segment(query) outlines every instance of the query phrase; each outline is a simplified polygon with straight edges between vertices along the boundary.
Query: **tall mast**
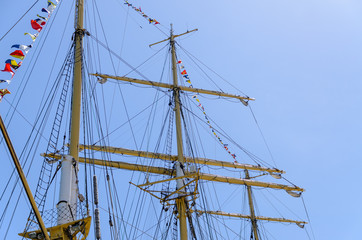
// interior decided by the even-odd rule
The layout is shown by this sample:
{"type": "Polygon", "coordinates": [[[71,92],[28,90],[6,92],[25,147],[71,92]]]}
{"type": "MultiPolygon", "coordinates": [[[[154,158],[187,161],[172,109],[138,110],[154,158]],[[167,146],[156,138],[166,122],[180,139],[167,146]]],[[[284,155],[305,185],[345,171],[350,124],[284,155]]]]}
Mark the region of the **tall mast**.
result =
{"type": "MultiPolygon", "coordinates": [[[[173,90],[173,94],[175,103],[176,127],[177,146],[178,160],[175,164],[176,170],[176,177],[184,176],[183,170],[184,160],[183,148],[182,135],[181,121],[180,104],[180,90],[178,87],[177,70],[176,61],[175,44],[172,26],[171,24],[171,31],[170,40],[172,59],[172,63],[173,83],[174,87],[173,90]]],[[[186,203],[185,198],[182,193],[179,193],[179,198],[176,199],[177,210],[178,212],[178,216],[180,224],[180,240],[187,240],[188,236],[187,235],[186,210],[186,203]]],[[[184,187],[184,182],[183,178],[175,180],[177,181],[177,189],[184,187]]]]}
{"type": "Polygon", "coordinates": [[[83,22],[84,0],[78,0],[76,4],[75,18],[77,21],[75,28],[75,40],[74,63],[74,79],[73,86],[72,105],[71,122],[70,145],[70,150],[69,154],[78,162],[78,151],[79,153],[78,147],[79,143],[80,115],[81,100],[82,78],[82,40],[84,35],[83,22]]]}
{"type": "MultiPolygon", "coordinates": [[[[82,235],[82,239],[86,239],[90,229],[91,217],[89,216],[78,219],[77,212],[78,190],[77,178],[79,154],[78,155],[79,149],[80,117],[82,85],[82,40],[84,35],[83,22],[84,0],[76,0],[75,21],[76,19],[74,38],[75,43],[74,58],[74,75],[72,100],[71,127],[70,140],[69,155],[62,156],[62,163],[59,196],[59,201],[57,205],[57,226],[51,227],[45,230],[50,232],[50,239],[57,239],[70,240],[77,236],[82,235]]],[[[19,235],[29,239],[42,239],[40,233],[42,231],[46,239],[49,239],[46,232],[44,234],[43,225],[41,230],[20,233],[19,235]]]]}
{"type": "MultiPolygon", "coordinates": [[[[257,222],[256,220],[254,206],[252,197],[252,193],[251,186],[245,186],[247,187],[248,197],[250,212],[250,218],[252,225],[252,229],[254,234],[254,238],[255,240],[259,240],[258,230],[257,226],[257,222]]],[[[244,170],[245,172],[245,177],[246,179],[250,179],[250,178],[248,170],[244,170]]]]}
{"type": "Polygon", "coordinates": [[[69,155],[62,157],[62,163],[59,196],[59,201],[57,205],[58,213],[58,225],[62,225],[71,222],[73,217],[72,216],[76,217],[77,209],[77,203],[78,193],[77,180],[79,153],[78,155],[79,149],[80,117],[82,82],[82,41],[84,33],[83,22],[84,0],[76,0],[75,21],[76,19],[74,38],[75,43],[74,58],[74,73],[72,97],[71,120],[70,144],[69,149],[69,155]]]}

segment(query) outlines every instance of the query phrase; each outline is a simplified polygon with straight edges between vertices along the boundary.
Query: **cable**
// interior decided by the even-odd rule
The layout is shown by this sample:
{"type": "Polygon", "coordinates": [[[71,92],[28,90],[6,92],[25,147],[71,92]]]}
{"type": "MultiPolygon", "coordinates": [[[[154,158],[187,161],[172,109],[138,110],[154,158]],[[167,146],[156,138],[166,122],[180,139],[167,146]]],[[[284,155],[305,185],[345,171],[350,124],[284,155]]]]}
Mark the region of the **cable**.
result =
{"type": "Polygon", "coordinates": [[[7,34],[20,22],[25,16],[36,4],[37,2],[38,4],[39,0],[36,0],[34,4],[26,11],[14,25],[0,38],[0,42],[4,39],[7,34]]]}

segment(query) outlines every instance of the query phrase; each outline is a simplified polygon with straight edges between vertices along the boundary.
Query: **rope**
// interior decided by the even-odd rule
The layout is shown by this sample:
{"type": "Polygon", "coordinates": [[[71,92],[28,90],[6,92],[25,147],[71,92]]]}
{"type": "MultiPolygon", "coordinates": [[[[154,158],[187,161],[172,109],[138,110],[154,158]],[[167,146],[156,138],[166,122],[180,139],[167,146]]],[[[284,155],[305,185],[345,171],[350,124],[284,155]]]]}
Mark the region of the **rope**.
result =
{"type": "Polygon", "coordinates": [[[39,0],[36,0],[34,4],[27,10],[11,28],[0,38],[0,42],[4,39],[7,34],[20,22],[25,16],[36,4],[37,2],[38,4],[39,0]]]}
{"type": "Polygon", "coordinates": [[[248,105],[248,106],[250,110],[254,120],[263,139],[264,143],[266,146],[268,151],[275,166],[277,169],[277,166],[272,153],[269,146],[263,133],[258,122],[254,113],[250,105],[248,105]]]}

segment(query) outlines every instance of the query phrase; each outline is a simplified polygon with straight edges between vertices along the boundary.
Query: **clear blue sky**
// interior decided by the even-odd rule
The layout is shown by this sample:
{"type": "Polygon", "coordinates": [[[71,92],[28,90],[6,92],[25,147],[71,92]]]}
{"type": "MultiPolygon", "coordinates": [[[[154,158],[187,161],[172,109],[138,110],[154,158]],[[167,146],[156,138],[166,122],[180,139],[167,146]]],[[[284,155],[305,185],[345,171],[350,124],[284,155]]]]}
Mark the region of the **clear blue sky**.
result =
{"type": "MultiPolygon", "coordinates": [[[[359,190],[360,184],[362,132],[361,121],[362,85],[361,81],[362,71],[362,3],[358,1],[317,0],[295,1],[276,0],[248,1],[167,1],[163,0],[147,1],[129,1],[142,8],[144,12],[161,22],[160,30],[166,32],[172,22],[177,33],[198,28],[198,32],[179,39],[180,44],[204,63],[249,96],[257,99],[251,105],[278,168],[285,170],[287,179],[306,190],[304,198],[316,239],[357,239],[362,210],[360,206],[362,196],[359,190]]],[[[107,36],[115,35],[117,40],[109,40],[109,46],[135,67],[162,47],[148,48],[148,44],[164,39],[165,35],[132,10],[125,7],[121,1],[111,0],[107,4],[98,2],[107,36]]],[[[241,105],[216,104],[212,109],[213,102],[206,100],[205,106],[218,124],[245,147],[268,162],[273,164],[249,110],[241,105]]],[[[48,64],[53,61],[66,20],[70,7],[69,2],[64,1],[55,20],[42,53],[31,77],[37,79],[30,82],[24,98],[17,109],[30,122],[34,121],[33,100],[37,110],[44,85],[39,79],[47,79],[51,68],[48,64]]],[[[23,35],[24,31],[31,30],[30,21],[47,2],[40,0],[35,7],[0,43],[0,63],[8,59],[11,44],[17,44],[29,39],[23,35]]],[[[3,1],[0,5],[1,37],[31,5],[28,1],[3,1]]],[[[8,89],[13,93],[6,99],[13,101],[27,69],[44,39],[34,43],[34,49],[25,60],[8,89]]],[[[19,114],[15,114],[15,119],[9,128],[16,148],[21,150],[25,137],[21,134],[30,126],[19,114]]],[[[290,237],[280,236],[275,239],[309,239],[304,231],[292,226],[282,226],[281,231],[287,231],[290,237]]],[[[73,14],[70,19],[62,46],[63,50],[67,48],[71,37],[73,14]]],[[[298,208],[298,215],[305,219],[302,201],[289,205],[298,208]]],[[[9,103],[2,101],[0,111],[3,116],[11,109],[9,103]]],[[[0,173],[6,176],[12,168],[8,159],[0,173]]],[[[224,90],[236,93],[234,89],[222,81],[217,84],[224,90]]],[[[218,157],[219,148],[210,146],[212,153],[207,157],[218,157]]],[[[192,82],[198,87],[212,88],[211,83],[199,84],[196,79],[192,82]]],[[[151,75],[158,71],[149,66],[141,71],[151,75]]],[[[37,170],[35,174],[30,176],[32,188],[36,188],[37,170]]],[[[129,71],[121,64],[120,73],[124,74],[129,71]]],[[[163,64],[164,51],[157,60],[163,64]]],[[[191,62],[184,61],[192,73],[191,62]]],[[[28,209],[24,207],[23,217],[27,217],[28,209]]],[[[22,231],[22,225],[16,228],[15,232],[22,231]]],[[[60,54],[58,61],[62,62],[64,55],[60,54]]],[[[49,28],[40,33],[44,35],[49,32],[49,28]]],[[[6,227],[2,226],[0,231],[5,233],[6,227]]],[[[9,75],[0,72],[1,78],[9,75]]],[[[42,161],[38,158],[38,166],[42,161]]]]}

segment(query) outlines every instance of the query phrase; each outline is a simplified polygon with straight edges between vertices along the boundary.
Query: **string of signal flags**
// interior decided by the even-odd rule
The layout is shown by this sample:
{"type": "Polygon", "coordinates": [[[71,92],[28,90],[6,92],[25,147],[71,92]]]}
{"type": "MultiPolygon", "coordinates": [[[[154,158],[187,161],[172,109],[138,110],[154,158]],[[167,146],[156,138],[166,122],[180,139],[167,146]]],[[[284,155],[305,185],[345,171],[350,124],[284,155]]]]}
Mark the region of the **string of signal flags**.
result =
{"type": "Polygon", "coordinates": [[[141,7],[138,7],[138,8],[134,6],[126,0],[124,1],[125,3],[123,4],[125,4],[133,9],[141,15],[146,19],[147,19],[150,24],[155,24],[153,25],[161,24],[155,19],[150,17],[144,13],[141,9],[141,7]]]}
{"type": "MultiPolygon", "coordinates": [[[[8,59],[5,62],[5,66],[2,72],[6,72],[11,74],[11,79],[4,79],[0,78],[0,83],[6,83],[10,84],[16,72],[21,66],[24,59],[33,45],[32,45],[35,41],[38,36],[49,19],[57,6],[61,0],[53,0],[55,1],[47,0],[47,7],[41,9],[41,13],[46,15],[45,17],[37,14],[37,18],[31,20],[30,22],[31,28],[37,32],[33,33],[24,33],[24,35],[28,35],[31,38],[32,42],[30,45],[19,44],[15,44],[10,47],[13,49],[17,49],[10,53],[10,56],[16,59],[8,59]],[[21,60],[20,62],[17,62],[17,58],[21,60]]],[[[10,94],[10,91],[6,88],[2,88],[0,91],[0,102],[6,94],[10,94]]]]}
{"type": "MultiPolygon", "coordinates": [[[[51,16],[58,4],[59,4],[60,0],[47,0],[47,7],[41,9],[41,13],[47,14],[47,16],[43,16],[37,13],[37,18],[31,20],[30,22],[31,28],[37,32],[33,33],[24,33],[24,35],[28,35],[32,40],[32,44],[28,45],[22,44],[15,44],[10,47],[16,49],[18,49],[10,53],[11,58],[12,57],[16,59],[6,59],[5,66],[2,72],[6,72],[11,74],[11,79],[6,79],[0,78],[0,83],[6,83],[10,84],[16,72],[21,66],[24,59],[30,50],[33,46],[33,44],[39,35],[45,25],[51,16]],[[18,59],[22,61],[16,60],[18,59]]],[[[143,12],[140,7],[136,7],[134,6],[126,0],[124,0],[125,4],[133,9],[137,12],[143,17],[148,20],[149,23],[154,25],[161,24],[155,19],[150,17],[143,12]]],[[[6,88],[0,88],[0,102],[6,94],[10,94],[10,91],[6,88]]]]}
{"type": "MultiPolygon", "coordinates": [[[[197,105],[200,110],[201,110],[208,125],[211,130],[211,131],[228,154],[233,158],[235,163],[237,163],[236,156],[236,154],[231,152],[228,146],[228,144],[224,143],[222,139],[220,138],[215,129],[212,125],[205,111],[205,109],[197,95],[196,94],[191,97],[197,102],[197,105]]],[[[188,85],[188,87],[193,88],[193,86],[189,76],[181,60],[178,60],[177,64],[178,64],[181,74],[183,78],[186,82],[188,85]]]]}

